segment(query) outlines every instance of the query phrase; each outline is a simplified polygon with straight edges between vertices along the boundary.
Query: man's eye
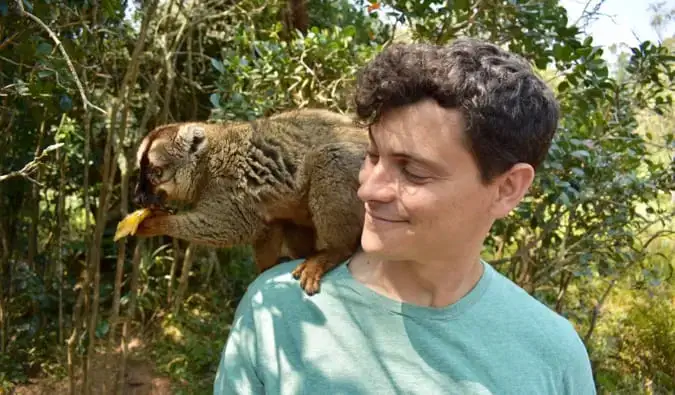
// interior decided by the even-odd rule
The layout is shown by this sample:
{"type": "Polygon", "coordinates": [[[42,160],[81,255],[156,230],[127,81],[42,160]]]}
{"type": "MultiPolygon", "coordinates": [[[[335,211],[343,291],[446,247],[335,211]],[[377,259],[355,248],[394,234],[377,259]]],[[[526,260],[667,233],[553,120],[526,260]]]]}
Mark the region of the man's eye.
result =
{"type": "Polygon", "coordinates": [[[414,183],[422,183],[428,180],[430,177],[418,175],[410,171],[405,167],[403,167],[402,170],[403,173],[407,179],[414,183]]]}
{"type": "Polygon", "coordinates": [[[425,177],[419,176],[412,173],[405,169],[403,169],[403,171],[408,178],[414,181],[421,181],[425,179],[425,177]]]}

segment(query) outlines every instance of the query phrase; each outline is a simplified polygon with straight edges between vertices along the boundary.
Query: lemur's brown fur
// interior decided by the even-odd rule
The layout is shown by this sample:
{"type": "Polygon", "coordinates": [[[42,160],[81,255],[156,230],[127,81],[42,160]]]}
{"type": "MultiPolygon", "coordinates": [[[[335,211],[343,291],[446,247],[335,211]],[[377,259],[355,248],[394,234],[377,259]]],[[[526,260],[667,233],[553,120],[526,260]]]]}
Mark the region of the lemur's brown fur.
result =
{"type": "Polygon", "coordinates": [[[367,144],[367,131],[353,123],[349,117],[325,110],[304,109],[291,111],[249,122],[232,122],[217,124],[192,122],[163,125],[150,132],[140,144],[137,159],[140,170],[135,201],[145,207],[160,205],[166,200],[185,202],[194,205],[191,210],[172,215],[158,213],[142,222],[137,232],[140,236],[165,235],[206,245],[221,247],[249,244],[254,247],[257,268],[261,272],[278,263],[283,243],[292,258],[308,258],[292,272],[306,292],[312,294],[318,291],[321,277],[358,248],[365,206],[357,198],[358,174],[367,144]]]}

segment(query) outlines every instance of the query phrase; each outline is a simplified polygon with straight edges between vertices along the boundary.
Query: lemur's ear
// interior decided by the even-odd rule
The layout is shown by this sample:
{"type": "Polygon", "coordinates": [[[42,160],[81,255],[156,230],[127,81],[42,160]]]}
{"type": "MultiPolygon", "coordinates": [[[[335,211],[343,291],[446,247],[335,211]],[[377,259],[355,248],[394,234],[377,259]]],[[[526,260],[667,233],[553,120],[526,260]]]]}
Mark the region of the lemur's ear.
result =
{"type": "Polygon", "coordinates": [[[177,138],[181,141],[187,151],[191,155],[199,154],[207,147],[207,141],[204,128],[197,125],[186,125],[179,129],[177,138]]]}

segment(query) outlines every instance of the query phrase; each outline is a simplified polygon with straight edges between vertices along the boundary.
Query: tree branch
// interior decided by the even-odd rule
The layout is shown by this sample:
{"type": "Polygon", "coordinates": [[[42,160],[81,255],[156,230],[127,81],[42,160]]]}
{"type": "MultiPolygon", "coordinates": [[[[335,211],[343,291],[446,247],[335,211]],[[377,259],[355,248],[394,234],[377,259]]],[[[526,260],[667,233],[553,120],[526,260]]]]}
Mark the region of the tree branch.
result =
{"type": "Polygon", "coordinates": [[[32,161],[28,163],[21,169],[17,171],[13,171],[9,173],[4,175],[0,175],[0,183],[8,179],[16,177],[21,177],[25,178],[39,186],[43,185],[29,176],[37,170],[42,161],[47,155],[47,153],[56,150],[60,148],[65,144],[61,143],[58,143],[49,146],[38,156],[35,157],[32,161]]]}
{"type": "Polygon", "coordinates": [[[39,18],[31,13],[25,10],[21,0],[16,0],[21,14],[32,20],[45,30],[56,44],[63,56],[73,77],[79,91],[85,110],[90,107],[105,115],[108,113],[99,107],[91,103],[86,96],[84,88],[78,76],[70,58],[67,53],[61,42],[54,32],[39,18]]]}
{"type": "Polygon", "coordinates": [[[591,320],[588,330],[584,337],[584,343],[588,344],[590,338],[593,333],[596,326],[599,315],[606,299],[614,286],[616,282],[616,278],[610,281],[610,282],[607,288],[593,309],[591,320]]]}

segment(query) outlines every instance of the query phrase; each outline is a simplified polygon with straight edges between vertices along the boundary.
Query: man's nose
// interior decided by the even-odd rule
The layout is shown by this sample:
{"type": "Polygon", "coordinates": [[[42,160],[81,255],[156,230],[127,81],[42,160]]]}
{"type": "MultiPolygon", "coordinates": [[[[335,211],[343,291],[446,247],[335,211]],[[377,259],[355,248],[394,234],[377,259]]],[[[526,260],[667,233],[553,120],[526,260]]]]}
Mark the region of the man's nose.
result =
{"type": "Polygon", "coordinates": [[[361,183],[358,189],[357,194],[361,200],[365,202],[369,201],[390,202],[396,199],[397,181],[392,169],[388,169],[381,161],[375,164],[366,164],[361,172],[361,183]]]}

